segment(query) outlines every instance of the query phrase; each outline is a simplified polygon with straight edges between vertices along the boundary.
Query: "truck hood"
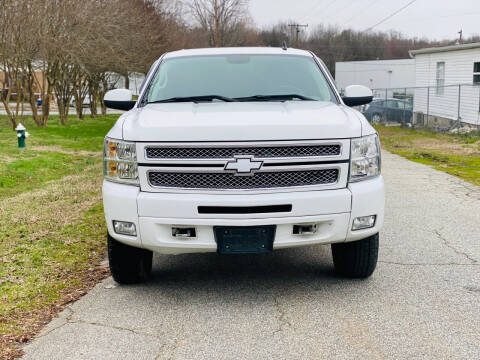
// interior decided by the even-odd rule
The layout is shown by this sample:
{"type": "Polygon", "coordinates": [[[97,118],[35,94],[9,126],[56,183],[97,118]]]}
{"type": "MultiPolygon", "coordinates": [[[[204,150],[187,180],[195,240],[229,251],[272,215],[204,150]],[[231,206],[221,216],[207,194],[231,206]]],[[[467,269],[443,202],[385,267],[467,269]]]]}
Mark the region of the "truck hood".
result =
{"type": "Polygon", "coordinates": [[[173,141],[224,141],[303,140],[345,138],[360,137],[362,132],[362,122],[355,112],[349,108],[328,102],[298,101],[288,101],[286,102],[250,102],[228,103],[173,103],[151,104],[141,108],[136,108],[125,114],[123,124],[123,139],[133,141],[164,142],[173,141]]]}

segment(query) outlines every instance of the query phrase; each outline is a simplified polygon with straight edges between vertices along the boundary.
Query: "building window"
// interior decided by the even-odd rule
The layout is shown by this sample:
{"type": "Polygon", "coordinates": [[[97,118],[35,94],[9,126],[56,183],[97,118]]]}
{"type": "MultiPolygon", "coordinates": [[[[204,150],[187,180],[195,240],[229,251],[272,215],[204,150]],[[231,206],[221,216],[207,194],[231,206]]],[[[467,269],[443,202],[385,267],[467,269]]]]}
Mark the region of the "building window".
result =
{"type": "Polygon", "coordinates": [[[437,62],[436,77],[436,95],[443,95],[444,93],[445,79],[445,62],[437,62]]]}
{"type": "Polygon", "coordinates": [[[480,62],[476,62],[474,63],[473,80],[473,84],[478,85],[480,85],[480,62]]]}

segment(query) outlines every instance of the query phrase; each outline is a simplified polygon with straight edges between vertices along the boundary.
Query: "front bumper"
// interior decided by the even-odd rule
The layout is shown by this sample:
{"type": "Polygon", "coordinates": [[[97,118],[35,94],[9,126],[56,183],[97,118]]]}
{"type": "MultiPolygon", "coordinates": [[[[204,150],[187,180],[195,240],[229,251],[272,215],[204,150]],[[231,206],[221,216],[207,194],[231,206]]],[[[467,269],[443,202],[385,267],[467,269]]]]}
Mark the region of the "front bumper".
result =
{"type": "Polygon", "coordinates": [[[384,210],[384,185],[382,176],[373,179],[351,184],[346,188],[333,190],[253,194],[211,194],[159,193],[141,192],[138,187],[118,184],[107,181],[103,182],[103,197],[106,221],[109,233],[114,239],[132,246],[145,248],[159,253],[172,254],[203,252],[215,252],[217,247],[214,237],[213,226],[236,226],[277,225],[274,249],[319,244],[326,244],[359,240],[379,232],[383,224],[384,210]],[[239,214],[199,214],[198,206],[258,206],[292,204],[292,210],[285,213],[239,214]],[[356,231],[351,231],[353,219],[357,216],[378,215],[374,228],[356,231]],[[116,234],[113,229],[113,220],[133,222],[137,227],[137,236],[129,236],[116,234]],[[191,226],[196,228],[196,237],[191,239],[180,239],[172,236],[172,226],[191,226]],[[317,233],[310,235],[293,235],[293,224],[317,224],[317,233]]]}

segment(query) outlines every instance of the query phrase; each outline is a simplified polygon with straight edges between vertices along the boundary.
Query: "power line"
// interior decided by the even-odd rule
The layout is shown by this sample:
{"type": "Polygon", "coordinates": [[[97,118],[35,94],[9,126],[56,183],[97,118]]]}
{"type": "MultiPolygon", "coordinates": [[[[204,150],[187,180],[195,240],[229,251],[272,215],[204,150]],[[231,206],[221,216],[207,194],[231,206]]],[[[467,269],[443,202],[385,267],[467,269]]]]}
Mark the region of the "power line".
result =
{"type": "Polygon", "coordinates": [[[418,0],[412,0],[407,4],[396,11],[383,19],[374,25],[366,29],[365,31],[369,31],[372,29],[388,20],[402,11],[417,1],[418,0]]]}
{"type": "MultiPolygon", "coordinates": [[[[321,8],[320,4],[303,20],[309,20],[314,16],[316,15],[317,11],[321,8]]],[[[324,11],[326,10],[338,0],[331,0],[326,6],[322,8],[322,11],[324,11]]]]}
{"type": "Polygon", "coordinates": [[[369,4],[361,9],[348,19],[344,22],[343,26],[345,29],[348,23],[349,23],[355,18],[362,14],[376,3],[380,0],[372,0],[369,4]]]}
{"type": "Polygon", "coordinates": [[[433,20],[437,20],[443,18],[448,18],[466,16],[479,16],[480,12],[470,12],[466,13],[461,13],[444,15],[440,15],[432,17],[428,17],[412,18],[403,21],[403,23],[408,23],[423,22],[433,20]]]}
{"type": "Polygon", "coordinates": [[[302,16],[299,17],[301,21],[299,22],[304,22],[310,15],[311,14],[317,11],[318,9],[326,0],[319,0],[319,2],[310,9],[305,12],[302,12],[302,16]]]}
{"type": "MultiPolygon", "coordinates": [[[[348,44],[342,45],[344,44],[336,44],[334,45],[314,45],[316,49],[317,48],[333,48],[338,49],[342,48],[347,49],[352,49],[352,45],[348,44]]],[[[411,50],[416,50],[415,46],[411,44],[396,44],[392,46],[394,47],[392,48],[399,48],[411,50]]],[[[361,45],[360,48],[363,49],[367,48],[370,49],[376,49],[383,50],[384,48],[384,44],[380,44],[382,45],[361,45]]],[[[426,42],[425,47],[429,46],[426,42]]]]}

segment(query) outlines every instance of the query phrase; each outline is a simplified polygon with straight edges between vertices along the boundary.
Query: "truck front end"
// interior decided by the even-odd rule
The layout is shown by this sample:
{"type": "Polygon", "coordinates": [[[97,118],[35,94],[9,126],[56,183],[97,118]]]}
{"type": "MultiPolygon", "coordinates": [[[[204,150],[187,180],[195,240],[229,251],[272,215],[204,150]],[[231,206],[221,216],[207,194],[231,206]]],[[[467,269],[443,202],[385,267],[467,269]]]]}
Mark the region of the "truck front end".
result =
{"type": "MultiPolygon", "coordinates": [[[[361,115],[344,105],[323,101],[295,101],[293,96],[291,100],[261,101],[252,98],[242,102],[243,97],[227,97],[236,101],[215,100],[203,101],[159,101],[125,114],[107,136],[104,146],[104,172],[103,195],[106,221],[108,230],[110,263],[115,280],[128,283],[143,280],[151,270],[151,252],[170,254],[213,252],[227,255],[271,252],[276,249],[331,243],[336,270],[349,277],[367,277],[374,271],[378,249],[378,234],[383,224],[384,204],[384,184],[380,173],[381,154],[378,136],[361,115]],[[129,261],[136,266],[122,264],[129,261]]],[[[247,61],[237,56],[231,62],[241,64],[247,61]]]]}

